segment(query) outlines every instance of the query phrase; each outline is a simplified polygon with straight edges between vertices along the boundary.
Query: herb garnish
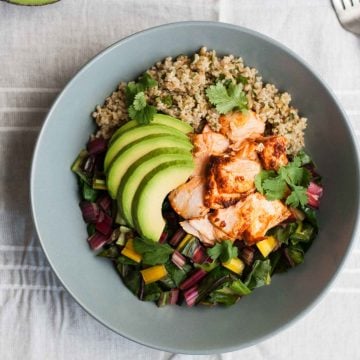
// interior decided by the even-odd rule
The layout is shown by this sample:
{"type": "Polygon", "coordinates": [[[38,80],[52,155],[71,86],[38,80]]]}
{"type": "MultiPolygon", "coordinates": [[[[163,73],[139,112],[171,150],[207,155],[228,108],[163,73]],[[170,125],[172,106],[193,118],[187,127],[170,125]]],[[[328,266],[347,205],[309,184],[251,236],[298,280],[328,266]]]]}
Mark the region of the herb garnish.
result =
{"type": "Polygon", "coordinates": [[[139,92],[135,97],[132,105],[128,107],[128,112],[131,119],[135,120],[140,124],[149,124],[152,120],[157,111],[155,107],[147,104],[146,99],[144,92],[139,92]]]}
{"type": "Polygon", "coordinates": [[[155,107],[147,104],[146,97],[144,91],[153,87],[157,86],[157,81],[152,78],[148,73],[144,73],[139,79],[137,83],[133,81],[128,83],[125,89],[125,94],[128,107],[128,112],[131,119],[136,120],[140,124],[149,124],[152,120],[157,111],[155,107]]]}
{"type": "Polygon", "coordinates": [[[206,89],[206,94],[210,102],[215,106],[217,111],[221,114],[225,114],[235,109],[242,111],[248,110],[247,98],[245,92],[243,92],[243,83],[237,84],[231,83],[227,86],[220,82],[215,85],[213,85],[206,89]]]}
{"type": "Polygon", "coordinates": [[[276,172],[272,170],[262,170],[255,178],[255,185],[258,191],[266,196],[267,200],[273,200],[286,198],[285,204],[294,207],[304,206],[308,203],[307,188],[309,184],[311,174],[306,168],[301,167],[311,161],[309,156],[302,152],[292,160],[293,161],[282,167],[276,172]]]}

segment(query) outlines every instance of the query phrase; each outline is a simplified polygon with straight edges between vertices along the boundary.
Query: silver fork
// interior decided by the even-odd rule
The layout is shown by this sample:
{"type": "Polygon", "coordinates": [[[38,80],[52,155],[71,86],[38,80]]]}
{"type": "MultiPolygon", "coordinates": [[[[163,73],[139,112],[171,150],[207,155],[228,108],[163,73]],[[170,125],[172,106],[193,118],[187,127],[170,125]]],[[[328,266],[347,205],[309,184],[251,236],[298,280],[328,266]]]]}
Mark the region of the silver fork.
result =
{"type": "Polygon", "coordinates": [[[346,30],[350,31],[357,34],[360,34],[360,0],[332,0],[332,2],[340,22],[346,30]]]}

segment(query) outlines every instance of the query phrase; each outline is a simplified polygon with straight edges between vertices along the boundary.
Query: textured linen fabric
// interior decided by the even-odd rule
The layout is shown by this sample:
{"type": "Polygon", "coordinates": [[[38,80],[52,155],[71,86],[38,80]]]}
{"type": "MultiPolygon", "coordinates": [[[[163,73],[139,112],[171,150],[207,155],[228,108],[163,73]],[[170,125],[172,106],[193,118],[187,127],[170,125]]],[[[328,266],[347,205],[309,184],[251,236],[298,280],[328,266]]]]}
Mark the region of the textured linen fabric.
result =
{"type": "Polygon", "coordinates": [[[227,22],[245,26],[273,37],[292,49],[308,62],[330,85],[347,111],[356,135],[360,137],[360,38],[344,30],[339,24],[329,0],[171,0],[64,0],[45,7],[20,7],[0,2],[0,360],[35,359],[139,359],[154,360],[225,359],[269,360],[296,359],[360,359],[358,344],[360,336],[360,243],[358,239],[343,270],[330,290],[320,303],[302,319],[287,329],[255,346],[237,352],[208,356],[195,356],[164,353],[132,342],[112,332],[93,319],[70,297],[53,274],[41,250],[31,218],[29,200],[29,173],[33,148],[45,115],[59,91],[78,69],[100,50],[125,36],[149,27],[169,22],[188,20],[210,20],[227,22]]]}

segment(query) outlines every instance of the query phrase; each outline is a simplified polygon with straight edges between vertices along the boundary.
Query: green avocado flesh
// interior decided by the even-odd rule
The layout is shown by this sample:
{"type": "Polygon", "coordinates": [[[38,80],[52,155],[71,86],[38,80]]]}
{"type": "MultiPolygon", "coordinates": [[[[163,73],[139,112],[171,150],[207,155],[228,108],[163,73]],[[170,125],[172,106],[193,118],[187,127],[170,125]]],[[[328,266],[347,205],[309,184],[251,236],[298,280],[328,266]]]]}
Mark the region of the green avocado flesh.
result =
{"type": "MultiPolygon", "coordinates": [[[[188,124],[180,120],[175,118],[168,115],[160,114],[155,114],[151,124],[159,124],[167,126],[175,129],[185,134],[193,132],[193,128],[188,124]]],[[[138,122],[135,120],[131,120],[119,128],[113,135],[110,141],[111,145],[121,134],[130,129],[137,126],[147,126],[145,125],[138,125],[138,122]]]]}
{"type": "Polygon", "coordinates": [[[133,200],[132,207],[132,215],[137,231],[144,237],[150,240],[158,241],[164,228],[165,224],[162,214],[162,205],[164,200],[168,193],[186,181],[192,173],[194,168],[193,161],[178,160],[161,164],[145,176],[141,182],[133,200]]]}
{"type": "Polygon", "coordinates": [[[28,5],[32,6],[45,5],[51,4],[60,1],[58,0],[4,0],[7,2],[18,5],[28,5]]]}
{"type": "Polygon", "coordinates": [[[127,145],[139,139],[152,134],[171,134],[182,138],[187,140],[187,136],[178,130],[170,127],[158,124],[150,124],[152,125],[138,126],[131,128],[124,132],[116,139],[112,142],[106,154],[104,162],[104,167],[105,171],[107,171],[112,161],[121,150],[127,145]]]}
{"type": "Polygon", "coordinates": [[[110,196],[115,199],[122,179],[127,170],[132,164],[143,156],[152,151],[159,148],[171,148],[175,147],[190,151],[192,148],[192,144],[188,139],[168,134],[153,134],[139,139],[127,145],[121,150],[110,164],[107,174],[107,185],[110,196]]]}
{"type": "Polygon", "coordinates": [[[136,192],[143,178],[151,171],[160,165],[164,163],[176,160],[181,160],[192,161],[192,154],[187,150],[176,148],[159,148],[142,157],[129,167],[122,180],[117,194],[118,208],[121,212],[122,216],[129,226],[134,227],[134,224],[131,212],[133,200],[136,192]]]}

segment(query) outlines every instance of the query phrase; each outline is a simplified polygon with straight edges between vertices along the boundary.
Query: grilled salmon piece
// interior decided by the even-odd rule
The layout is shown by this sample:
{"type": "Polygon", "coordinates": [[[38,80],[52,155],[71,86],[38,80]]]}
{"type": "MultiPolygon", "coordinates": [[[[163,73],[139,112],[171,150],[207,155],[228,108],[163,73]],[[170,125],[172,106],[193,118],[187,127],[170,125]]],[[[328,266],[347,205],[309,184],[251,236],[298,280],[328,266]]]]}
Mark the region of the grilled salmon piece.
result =
{"type": "Polygon", "coordinates": [[[211,155],[219,155],[225,152],[229,146],[229,141],[224,135],[212,131],[206,126],[201,134],[191,134],[190,136],[194,146],[193,151],[193,155],[195,166],[194,175],[205,175],[206,169],[209,159],[211,155]]]}
{"type": "Polygon", "coordinates": [[[214,209],[218,209],[232,205],[242,199],[255,190],[254,179],[257,174],[261,171],[261,166],[256,151],[257,144],[251,140],[245,140],[239,151],[219,156],[211,156],[208,171],[208,180],[204,203],[208,207],[214,209]]]}
{"type": "Polygon", "coordinates": [[[236,152],[237,157],[250,160],[257,161],[259,160],[258,153],[260,147],[261,150],[263,146],[258,147],[260,146],[256,140],[250,139],[245,139],[240,145],[237,149],[234,149],[236,152]]]}
{"type": "Polygon", "coordinates": [[[285,205],[280,200],[271,201],[267,200],[261,193],[255,193],[248,196],[245,200],[225,209],[220,209],[209,215],[209,219],[212,224],[220,229],[232,239],[243,239],[249,246],[263,239],[267,231],[290,217],[291,213],[285,205]]]}
{"type": "Polygon", "coordinates": [[[180,223],[185,232],[186,232],[199,238],[200,241],[205,245],[214,245],[217,240],[226,240],[231,238],[227,235],[221,230],[212,224],[209,219],[207,214],[206,216],[192,219],[181,222],[180,223]]]}
{"type": "Polygon", "coordinates": [[[220,115],[219,122],[221,126],[220,133],[224,135],[229,138],[232,143],[236,143],[238,146],[245,139],[251,137],[257,136],[264,133],[265,129],[265,124],[261,120],[257,118],[256,114],[252,111],[248,111],[244,113],[242,112],[231,112],[221,116],[220,115]]]}
{"type": "Polygon", "coordinates": [[[204,216],[210,211],[204,204],[205,183],[205,178],[201,176],[195,176],[187,182],[181,185],[169,194],[169,200],[172,207],[179,215],[185,219],[187,219],[204,216]]]}
{"type": "Polygon", "coordinates": [[[287,142],[285,137],[281,136],[271,136],[262,139],[259,143],[259,151],[258,153],[262,163],[263,167],[267,170],[278,170],[282,166],[288,165],[288,159],[286,153],[286,148],[287,142]]]}

